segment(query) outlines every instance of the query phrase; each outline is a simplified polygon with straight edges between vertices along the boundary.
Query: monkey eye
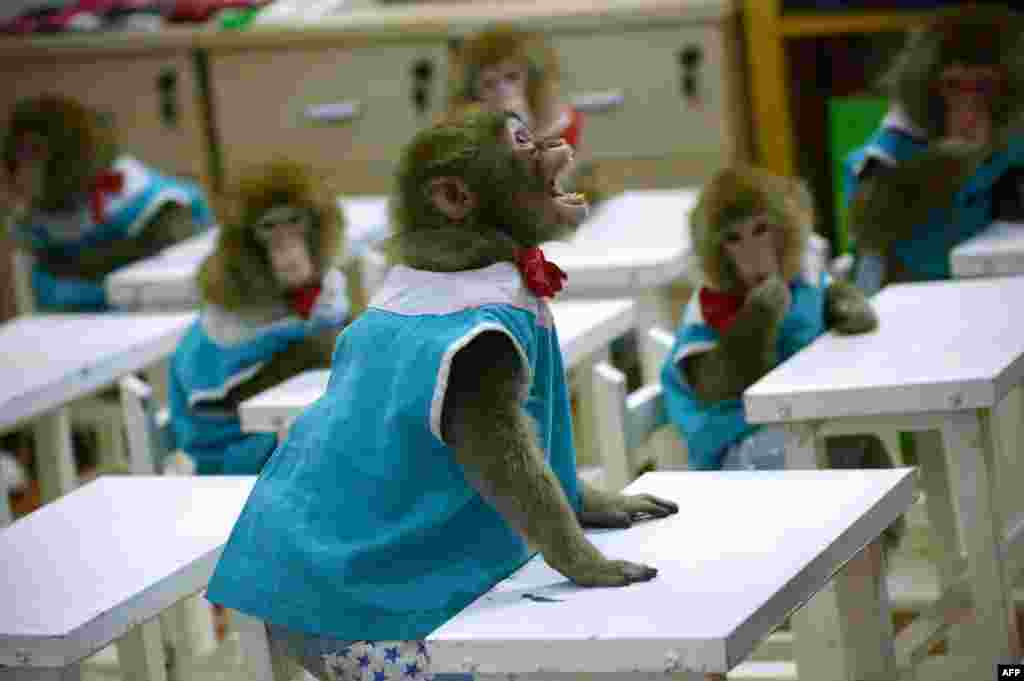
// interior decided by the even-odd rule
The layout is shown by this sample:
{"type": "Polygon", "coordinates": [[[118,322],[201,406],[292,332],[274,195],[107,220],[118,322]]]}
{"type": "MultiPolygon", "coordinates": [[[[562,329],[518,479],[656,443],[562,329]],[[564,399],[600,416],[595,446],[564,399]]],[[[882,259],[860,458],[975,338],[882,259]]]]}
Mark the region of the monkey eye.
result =
{"type": "Polygon", "coordinates": [[[770,225],[763,221],[758,221],[753,228],[753,234],[756,236],[761,236],[767,233],[769,230],[770,225]]]}
{"type": "Polygon", "coordinates": [[[518,69],[513,69],[506,72],[505,77],[506,80],[512,82],[517,82],[521,77],[520,73],[518,69]]]}

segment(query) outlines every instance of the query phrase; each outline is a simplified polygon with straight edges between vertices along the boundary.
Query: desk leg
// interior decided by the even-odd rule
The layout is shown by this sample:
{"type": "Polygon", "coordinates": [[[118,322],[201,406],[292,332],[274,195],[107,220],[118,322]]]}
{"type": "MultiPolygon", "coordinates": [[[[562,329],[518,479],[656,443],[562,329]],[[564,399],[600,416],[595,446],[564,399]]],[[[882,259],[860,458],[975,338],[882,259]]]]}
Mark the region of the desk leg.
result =
{"type": "Polygon", "coordinates": [[[938,574],[940,591],[943,591],[956,581],[962,568],[960,558],[961,553],[959,538],[962,534],[954,504],[950,481],[952,472],[949,466],[949,453],[943,445],[941,432],[936,431],[912,432],[919,465],[920,486],[925,495],[926,508],[931,530],[931,538],[939,552],[936,567],[938,574]]]}
{"type": "Polygon", "coordinates": [[[39,478],[41,500],[45,505],[75,488],[77,481],[77,473],[72,450],[70,418],[67,407],[61,407],[47,413],[36,419],[33,427],[36,446],[36,459],[39,478]]]}
{"type": "Polygon", "coordinates": [[[167,681],[167,677],[162,633],[159,617],[155,617],[134,627],[116,642],[122,681],[167,681]]]}
{"type": "Polygon", "coordinates": [[[664,286],[645,291],[637,297],[635,310],[636,330],[644,384],[659,383],[661,366],[665,359],[665,351],[649,338],[647,331],[652,327],[657,326],[670,333],[674,331],[674,315],[672,309],[671,287],[664,286]]]}
{"type": "MultiPolygon", "coordinates": [[[[794,639],[793,648],[799,678],[818,681],[889,681],[896,677],[892,621],[889,608],[884,569],[883,552],[878,540],[863,549],[839,571],[827,585],[791,617],[794,639]]],[[[828,465],[824,439],[811,427],[797,426],[790,429],[786,447],[786,468],[800,470],[824,468],[828,465]]]]}
{"type": "Polygon", "coordinates": [[[1019,662],[1021,653],[1010,584],[1002,557],[1001,543],[1003,527],[994,481],[995,437],[989,410],[973,410],[950,413],[943,433],[952,490],[959,503],[974,611],[966,645],[977,661],[976,679],[991,675],[994,664],[1019,662]]]}
{"type": "Polygon", "coordinates": [[[593,465],[599,462],[600,458],[597,452],[597,422],[598,412],[595,397],[595,365],[603,361],[610,363],[610,354],[607,347],[582,359],[574,369],[576,380],[579,423],[576,429],[579,439],[576,448],[578,463],[585,465],[593,465]]]}
{"type": "Polygon", "coordinates": [[[290,681],[298,668],[288,660],[274,654],[271,648],[265,623],[242,612],[231,610],[232,621],[238,633],[245,668],[248,673],[248,681],[290,681]]]}

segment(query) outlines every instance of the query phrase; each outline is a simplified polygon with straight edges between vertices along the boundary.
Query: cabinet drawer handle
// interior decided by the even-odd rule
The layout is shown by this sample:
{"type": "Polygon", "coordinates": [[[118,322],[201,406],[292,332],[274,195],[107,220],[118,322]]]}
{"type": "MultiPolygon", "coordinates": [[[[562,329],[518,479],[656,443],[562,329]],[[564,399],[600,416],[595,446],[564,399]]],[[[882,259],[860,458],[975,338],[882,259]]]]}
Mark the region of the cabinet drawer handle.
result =
{"type": "Polygon", "coordinates": [[[358,100],[349,100],[340,102],[318,105],[313,105],[306,108],[304,114],[306,119],[318,123],[338,123],[350,121],[360,116],[362,107],[358,100]]]}
{"type": "Polygon", "coordinates": [[[574,108],[584,113],[598,113],[613,110],[621,107],[624,103],[624,94],[622,90],[617,89],[597,92],[590,92],[579,95],[573,96],[571,100],[574,108]]]}

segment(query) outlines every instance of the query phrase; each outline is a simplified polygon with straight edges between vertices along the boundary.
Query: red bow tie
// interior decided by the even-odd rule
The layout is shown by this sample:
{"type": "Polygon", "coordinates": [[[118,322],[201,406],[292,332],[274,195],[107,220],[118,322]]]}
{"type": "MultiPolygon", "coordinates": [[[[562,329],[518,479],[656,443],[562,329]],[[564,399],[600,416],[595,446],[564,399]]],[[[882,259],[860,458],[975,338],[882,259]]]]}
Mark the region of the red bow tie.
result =
{"type": "Polygon", "coordinates": [[[546,260],[542,251],[538,246],[531,248],[521,248],[516,250],[516,264],[528,288],[539,297],[552,297],[563,288],[563,280],[567,279],[566,273],[553,263],[546,260]]]}
{"type": "Polygon", "coordinates": [[[304,319],[308,319],[312,309],[321,291],[321,286],[317,284],[294,289],[289,292],[289,304],[292,310],[304,319]]]}
{"type": "Polygon", "coordinates": [[[106,170],[97,174],[93,180],[90,198],[90,206],[94,223],[100,224],[106,221],[105,200],[105,194],[116,194],[122,191],[124,186],[124,175],[119,171],[106,170]]]}

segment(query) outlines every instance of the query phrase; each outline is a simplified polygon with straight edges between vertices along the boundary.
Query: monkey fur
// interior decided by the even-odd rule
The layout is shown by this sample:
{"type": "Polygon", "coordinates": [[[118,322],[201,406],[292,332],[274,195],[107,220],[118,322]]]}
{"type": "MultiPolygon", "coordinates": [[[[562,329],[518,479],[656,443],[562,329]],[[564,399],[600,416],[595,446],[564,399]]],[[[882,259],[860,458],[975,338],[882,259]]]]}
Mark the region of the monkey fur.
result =
{"type": "Polygon", "coordinates": [[[880,283],[949,278],[948,250],[982,230],[995,216],[993,205],[994,184],[1009,170],[1024,163],[1024,18],[1002,6],[976,6],[939,12],[928,24],[909,34],[906,45],[878,85],[894,105],[877,133],[846,160],[846,188],[849,205],[849,227],[861,253],[881,258],[883,275],[880,283]],[[991,130],[986,139],[961,138],[947,127],[948,101],[939,90],[948,71],[971,69],[994,73],[994,91],[981,91],[991,130]],[[930,254],[921,255],[923,246],[930,254]]]}
{"type": "MultiPolygon", "coordinates": [[[[692,298],[662,375],[670,415],[689,444],[691,469],[719,470],[732,447],[745,442],[760,430],[743,420],[742,392],[826,329],[842,334],[867,333],[877,328],[877,317],[864,295],[850,283],[818,275],[819,287],[805,265],[808,239],[814,222],[813,201],[803,182],[773,175],[759,168],[737,165],[718,172],[703,189],[690,219],[692,237],[704,281],[692,298]],[[766,225],[767,240],[760,247],[775,251],[767,257],[778,266],[766,269],[760,283],[749,283],[728,252],[728,244],[738,242],[736,230],[753,219],[756,225],[766,225]],[[730,320],[719,325],[711,316],[714,297],[725,295],[735,307],[730,320]]],[[[878,437],[846,436],[828,439],[830,461],[834,467],[892,467],[890,457],[878,437]]],[[[897,523],[888,535],[892,544],[904,533],[902,523],[897,523]]]]}
{"type": "Polygon", "coordinates": [[[487,105],[493,110],[515,110],[527,118],[527,123],[538,137],[561,137],[577,151],[577,161],[571,174],[564,179],[567,188],[584,194],[592,207],[608,198],[609,190],[599,170],[592,161],[586,159],[586,149],[582,142],[583,115],[564,102],[561,87],[561,65],[557,51],[542,34],[521,30],[511,25],[498,23],[466,38],[452,59],[447,114],[456,118],[475,106],[487,105]],[[507,86],[515,90],[511,100],[492,101],[482,93],[481,80],[486,71],[498,69],[509,64],[522,64],[524,83],[508,82],[507,86]],[[516,102],[520,94],[525,101],[516,102]]]}
{"type": "Polygon", "coordinates": [[[577,480],[568,399],[557,336],[534,271],[519,262],[540,243],[569,235],[586,215],[587,203],[559,190],[558,179],[571,163],[571,151],[565,143],[534,139],[516,114],[485,112],[444,122],[419,132],[401,153],[392,205],[394,231],[382,247],[393,265],[368,308],[339,336],[327,393],[294,421],[286,438],[267,463],[227,543],[209,586],[209,599],[257,617],[274,626],[325,640],[339,652],[353,641],[418,641],[529,559],[531,546],[555,569],[583,586],[619,586],[654,578],[655,568],[603,556],[583,534],[582,524],[624,528],[642,517],[661,517],[679,511],[675,503],[652,496],[604,492],[577,480]]]}
{"type": "Polygon", "coordinates": [[[121,153],[114,129],[100,114],[65,96],[45,95],[19,102],[11,115],[3,145],[4,174],[13,206],[9,207],[11,230],[18,244],[34,256],[33,286],[40,309],[51,311],[80,311],[108,309],[102,287],[103,278],[116,269],[152,255],[211,226],[213,219],[202,193],[194,184],[156,173],[121,153]],[[106,174],[119,178],[122,187],[97,188],[98,179],[106,174]],[[101,201],[108,209],[101,221],[89,212],[90,201],[101,201]]]}
{"type": "MultiPolygon", "coordinates": [[[[172,423],[178,447],[197,459],[199,474],[226,472],[256,474],[277,441],[271,434],[243,434],[238,423],[237,405],[303,371],[329,367],[337,335],[345,324],[340,318],[328,324],[310,327],[307,313],[290,304],[294,291],[276,275],[266,243],[257,227],[261,218],[281,206],[309,218],[302,238],[313,270],[310,282],[318,281],[339,264],[345,219],[328,187],[306,165],[282,158],[254,167],[242,176],[234,195],[233,212],[220,233],[215,251],[203,262],[197,277],[203,307],[200,319],[195,322],[175,352],[170,369],[172,423]],[[207,361],[224,371],[219,385],[206,385],[206,379],[196,376],[206,370],[207,361]],[[258,453],[237,454],[238,463],[231,463],[236,443],[242,450],[252,446],[258,453]],[[237,350],[253,343],[261,345],[259,350],[237,350]],[[243,353],[247,357],[238,359],[231,352],[243,353]],[[230,438],[222,428],[231,429],[230,438]]],[[[316,301],[334,297],[343,317],[348,317],[348,302],[344,289],[322,289],[316,301]]]]}

